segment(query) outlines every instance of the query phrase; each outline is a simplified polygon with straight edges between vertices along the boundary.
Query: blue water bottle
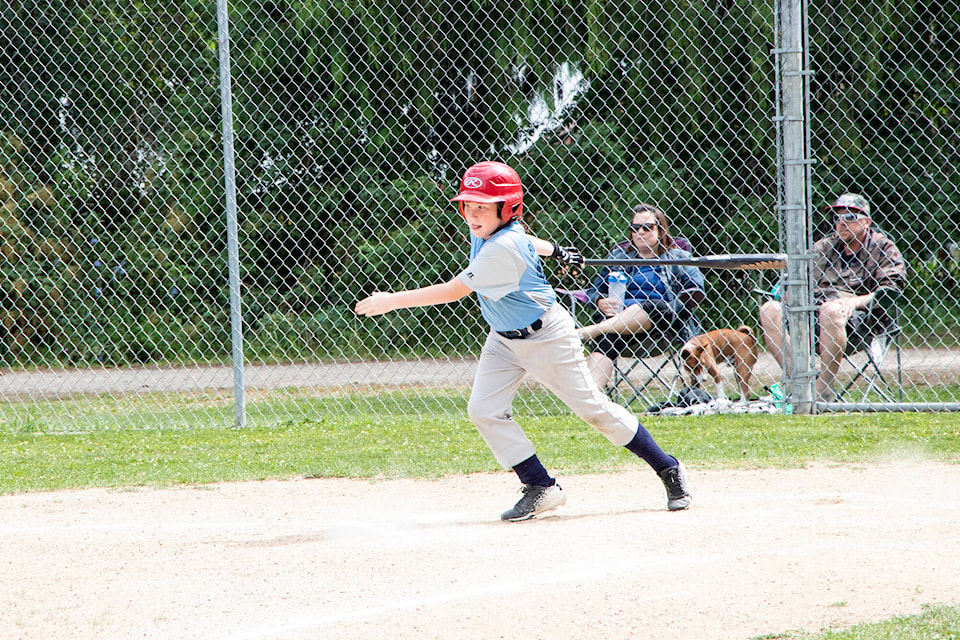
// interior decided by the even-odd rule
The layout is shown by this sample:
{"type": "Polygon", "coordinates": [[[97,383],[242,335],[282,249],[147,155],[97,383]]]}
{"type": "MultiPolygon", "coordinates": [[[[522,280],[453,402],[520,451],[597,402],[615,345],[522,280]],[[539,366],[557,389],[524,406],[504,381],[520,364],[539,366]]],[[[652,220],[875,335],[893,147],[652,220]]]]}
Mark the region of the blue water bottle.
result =
{"type": "Polygon", "coordinates": [[[608,275],[607,279],[608,289],[608,297],[618,299],[619,305],[618,312],[623,310],[624,307],[628,278],[624,272],[611,270],[608,275]]]}

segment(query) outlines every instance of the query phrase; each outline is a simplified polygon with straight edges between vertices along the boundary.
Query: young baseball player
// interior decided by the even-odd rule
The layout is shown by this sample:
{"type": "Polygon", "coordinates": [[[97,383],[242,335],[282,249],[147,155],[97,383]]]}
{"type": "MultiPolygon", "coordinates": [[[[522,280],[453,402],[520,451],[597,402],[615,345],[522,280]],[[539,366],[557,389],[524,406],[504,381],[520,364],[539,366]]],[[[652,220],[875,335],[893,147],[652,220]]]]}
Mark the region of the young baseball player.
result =
{"type": "Polygon", "coordinates": [[[512,416],[512,402],[523,378],[530,374],[567,404],[573,411],[616,445],[623,446],[647,462],[658,474],[666,488],[669,511],[687,509],[691,500],[683,465],[662,450],[635,416],[611,400],[599,389],[589,371],[573,319],[562,304],[555,304],[556,294],[546,278],[539,255],[576,263],[582,261],[578,251],[527,235],[520,223],[523,193],[520,178],[512,168],[499,162],[481,162],[469,168],[464,174],[456,201],[472,235],[470,261],[465,270],[448,282],[401,292],[376,292],[356,304],[356,314],[374,316],[398,309],[452,302],[476,292],[483,317],[492,328],[483,346],[468,407],[468,414],[500,464],[515,471],[522,484],[520,501],[500,516],[505,521],[522,521],[565,504],[566,494],[537,457],[533,446],[512,416]]]}

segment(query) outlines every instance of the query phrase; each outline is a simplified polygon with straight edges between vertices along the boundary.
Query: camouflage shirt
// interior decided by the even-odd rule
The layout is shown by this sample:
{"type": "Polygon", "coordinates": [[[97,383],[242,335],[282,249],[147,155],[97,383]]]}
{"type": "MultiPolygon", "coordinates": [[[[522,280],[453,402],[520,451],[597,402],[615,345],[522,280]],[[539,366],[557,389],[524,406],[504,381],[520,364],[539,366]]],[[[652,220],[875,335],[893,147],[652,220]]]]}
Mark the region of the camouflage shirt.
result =
{"type": "Polygon", "coordinates": [[[851,295],[865,295],[884,287],[892,287],[901,291],[906,283],[906,267],[900,252],[893,242],[879,231],[870,230],[865,243],[856,253],[848,256],[844,254],[844,245],[835,234],[817,241],[814,245],[814,296],[817,303],[851,295]]]}

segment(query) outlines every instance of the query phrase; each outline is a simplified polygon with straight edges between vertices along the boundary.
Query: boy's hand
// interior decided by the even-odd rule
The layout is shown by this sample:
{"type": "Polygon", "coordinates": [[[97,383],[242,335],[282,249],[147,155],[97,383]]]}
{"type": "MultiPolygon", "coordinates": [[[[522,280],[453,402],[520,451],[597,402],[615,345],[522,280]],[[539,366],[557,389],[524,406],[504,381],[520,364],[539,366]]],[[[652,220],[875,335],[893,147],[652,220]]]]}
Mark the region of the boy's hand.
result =
{"type": "Polygon", "coordinates": [[[388,312],[394,310],[393,301],[393,294],[389,292],[375,292],[357,303],[354,310],[357,314],[369,317],[383,314],[388,312]]]}
{"type": "Polygon", "coordinates": [[[549,257],[560,261],[566,264],[577,266],[582,266],[584,263],[584,259],[579,250],[574,247],[561,247],[555,242],[553,242],[553,252],[549,257]]]}

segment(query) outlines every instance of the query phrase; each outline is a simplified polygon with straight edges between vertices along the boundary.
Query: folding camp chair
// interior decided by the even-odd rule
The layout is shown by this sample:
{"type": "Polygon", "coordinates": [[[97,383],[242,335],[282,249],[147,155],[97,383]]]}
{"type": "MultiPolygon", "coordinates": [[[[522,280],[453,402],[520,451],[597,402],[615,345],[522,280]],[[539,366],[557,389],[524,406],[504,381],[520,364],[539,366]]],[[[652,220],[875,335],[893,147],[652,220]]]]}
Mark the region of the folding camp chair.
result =
{"type": "MultiPolygon", "coordinates": [[[[665,398],[669,399],[676,396],[682,381],[682,364],[678,353],[689,337],[676,330],[672,332],[637,333],[628,339],[628,347],[613,364],[613,375],[607,393],[611,399],[627,407],[639,400],[650,407],[665,398]]],[[[572,316],[576,319],[580,305],[586,306],[589,301],[585,290],[558,289],[557,293],[565,297],[572,316]]],[[[692,311],[702,302],[705,296],[698,290],[682,296],[683,304],[692,311]]],[[[682,249],[692,252],[692,246],[686,238],[675,238],[674,242],[682,249]]]]}
{"type": "Polygon", "coordinates": [[[902,360],[899,339],[901,332],[899,313],[899,299],[902,292],[891,288],[882,288],[876,292],[863,322],[849,338],[843,359],[855,369],[852,377],[837,394],[837,402],[848,402],[848,393],[861,393],[859,403],[867,403],[872,393],[887,402],[895,402],[893,395],[897,395],[897,401],[903,402],[902,360]],[[883,364],[892,350],[896,359],[895,372],[883,371],[883,364]],[[857,382],[863,382],[866,386],[860,387],[857,382]],[[895,373],[896,379],[895,384],[891,373],[895,373]]]}
{"type": "Polygon", "coordinates": [[[611,385],[608,391],[611,399],[628,407],[638,400],[649,407],[666,398],[668,400],[678,395],[682,380],[682,365],[679,353],[686,340],[677,333],[656,338],[645,333],[635,335],[629,346],[614,364],[611,385]],[[624,393],[620,393],[622,386],[626,388],[624,393]]]}
{"type": "MultiPolygon", "coordinates": [[[[853,392],[862,391],[858,403],[868,403],[872,394],[887,402],[894,402],[894,393],[899,401],[903,402],[902,360],[899,339],[901,332],[899,306],[900,291],[892,288],[881,288],[875,294],[865,318],[855,331],[848,335],[843,360],[855,371],[843,388],[836,393],[835,402],[851,402],[849,397],[853,392]],[[896,381],[892,379],[890,371],[884,371],[883,366],[892,349],[896,359],[895,373],[896,381]]],[[[771,299],[780,299],[780,281],[771,290],[753,289],[762,296],[771,299]]]]}

